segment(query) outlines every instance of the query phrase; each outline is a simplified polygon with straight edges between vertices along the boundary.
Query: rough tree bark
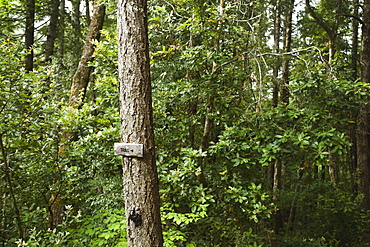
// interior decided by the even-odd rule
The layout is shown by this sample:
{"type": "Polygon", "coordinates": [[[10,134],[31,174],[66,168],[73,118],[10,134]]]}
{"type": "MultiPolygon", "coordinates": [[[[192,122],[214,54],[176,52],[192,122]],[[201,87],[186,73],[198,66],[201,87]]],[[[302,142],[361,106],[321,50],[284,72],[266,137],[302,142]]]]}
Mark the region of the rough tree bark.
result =
{"type": "Polygon", "coordinates": [[[153,128],[152,103],[152,97],[150,75],[147,14],[147,0],[118,0],[118,17],[117,21],[118,29],[118,59],[121,129],[121,140],[125,143],[144,144],[144,157],[139,158],[131,157],[123,157],[123,179],[127,229],[127,234],[128,246],[133,247],[158,247],[163,246],[163,239],[160,215],[159,184],[155,159],[154,133],[153,128]]]}

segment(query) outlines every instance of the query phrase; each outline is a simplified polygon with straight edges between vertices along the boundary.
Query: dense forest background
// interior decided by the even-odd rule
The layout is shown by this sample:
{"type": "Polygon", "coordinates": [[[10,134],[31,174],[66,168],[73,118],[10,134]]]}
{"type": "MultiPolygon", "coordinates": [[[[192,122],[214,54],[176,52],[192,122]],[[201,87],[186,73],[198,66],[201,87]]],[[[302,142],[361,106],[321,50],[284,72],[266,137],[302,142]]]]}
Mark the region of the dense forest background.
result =
{"type": "MultiPolygon", "coordinates": [[[[370,246],[369,142],[368,107],[370,83],[370,0],[304,0],[150,0],[148,4],[148,14],[157,166],[159,174],[162,222],[166,246],[370,246]]],[[[126,246],[121,159],[113,154],[113,144],[120,140],[117,63],[116,3],[112,0],[97,2],[86,0],[0,0],[0,7],[0,215],[0,246],[126,246]]]]}

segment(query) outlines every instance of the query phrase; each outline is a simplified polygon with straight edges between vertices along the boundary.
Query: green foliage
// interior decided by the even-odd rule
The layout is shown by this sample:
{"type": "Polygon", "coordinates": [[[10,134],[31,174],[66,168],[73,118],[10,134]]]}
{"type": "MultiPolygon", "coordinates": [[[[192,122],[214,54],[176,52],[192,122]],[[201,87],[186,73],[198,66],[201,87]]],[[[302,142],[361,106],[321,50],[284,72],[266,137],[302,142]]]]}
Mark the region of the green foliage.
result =
{"type": "Polygon", "coordinates": [[[122,180],[119,165],[119,158],[113,155],[112,144],[119,139],[117,103],[115,95],[117,83],[114,76],[97,77],[94,87],[99,92],[93,95],[94,105],[85,105],[78,111],[70,112],[65,106],[65,101],[58,95],[63,92],[48,69],[27,73],[22,69],[22,48],[10,39],[2,42],[1,81],[1,119],[0,130],[3,145],[1,177],[4,181],[2,192],[4,200],[2,211],[3,217],[1,231],[2,241],[6,240],[10,246],[17,241],[20,246],[24,244],[33,245],[37,242],[45,246],[79,242],[98,246],[125,243],[123,216],[121,209],[123,204],[122,192],[122,180]],[[84,215],[79,221],[66,219],[62,230],[47,230],[47,222],[49,201],[52,191],[61,191],[65,195],[64,202],[78,208],[84,215]],[[67,129],[80,137],[76,140],[68,142],[68,148],[63,155],[59,157],[58,149],[61,143],[61,133],[67,129]],[[20,222],[18,227],[14,219],[17,206],[19,210],[20,222]],[[24,239],[18,241],[17,228],[21,228],[24,233],[24,239]],[[94,234],[87,235],[81,234],[86,230],[94,230],[94,234]],[[54,179],[58,179],[60,183],[56,184],[54,179]],[[7,170],[4,163],[9,164],[7,170]],[[6,179],[9,174],[11,180],[6,179]]]}
{"type": "MultiPolygon", "coordinates": [[[[316,2],[315,10],[336,33],[336,55],[334,60],[327,64],[328,34],[302,9],[293,28],[293,49],[302,51],[278,57],[271,55],[271,38],[276,1],[223,1],[215,1],[149,0],[149,32],[157,161],[160,183],[161,209],[165,246],[364,246],[370,242],[368,212],[359,210],[359,197],[356,190],[359,175],[351,165],[353,139],[360,99],[367,96],[370,84],[352,78],[350,30],[348,26],[350,19],[343,15],[351,12],[349,2],[324,0],[316,2]],[[281,80],[273,76],[272,71],[277,62],[290,57],[289,103],[271,107],[272,87],[281,80]],[[271,169],[276,162],[282,163],[282,186],[272,190],[271,169]],[[282,227],[279,235],[275,232],[278,212],[282,219],[282,227]],[[333,167],[337,169],[337,178],[333,174],[333,167]]],[[[85,13],[81,15],[81,30],[72,20],[73,12],[68,8],[61,12],[57,41],[52,61],[48,66],[42,60],[47,24],[36,29],[35,70],[27,73],[22,67],[25,52],[18,33],[24,28],[23,17],[24,1],[2,1],[0,6],[0,136],[3,146],[0,157],[1,203],[0,243],[6,246],[127,246],[123,206],[121,160],[113,154],[113,143],[119,141],[119,112],[117,70],[117,40],[114,1],[106,1],[108,14],[100,42],[95,41],[94,61],[90,65],[95,69],[86,94],[85,103],[79,110],[67,108],[71,78],[77,66],[86,29],[85,13]],[[60,192],[65,205],[62,224],[59,229],[48,230],[49,197],[56,192],[60,192]],[[62,139],[63,130],[73,133],[70,140],[62,139]],[[60,146],[67,149],[60,155],[60,146]]],[[[36,18],[39,23],[49,18],[49,1],[37,1],[36,18]]],[[[283,14],[287,3],[281,1],[283,14]]]]}
{"type": "Polygon", "coordinates": [[[124,214],[123,210],[118,211],[118,210],[105,209],[97,212],[94,216],[79,220],[79,222],[74,226],[66,230],[70,233],[68,236],[68,245],[75,246],[83,244],[85,246],[110,246],[123,247],[127,246],[126,241],[126,226],[124,214]]]}
{"type": "Polygon", "coordinates": [[[62,230],[55,229],[51,230],[51,229],[37,231],[36,229],[30,229],[28,241],[20,240],[16,241],[17,246],[82,246],[80,245],[89,246],[107,246],[126,247],[126,227],[124,213],[121,209],[121,211],[108,209],[104,209],[98,212],[93,216],[84,217],[80,210],[75,214],[73,213],[73,209],[71,205],[66,206],[65,216],[65,220],[62,224],[62,230]]]}

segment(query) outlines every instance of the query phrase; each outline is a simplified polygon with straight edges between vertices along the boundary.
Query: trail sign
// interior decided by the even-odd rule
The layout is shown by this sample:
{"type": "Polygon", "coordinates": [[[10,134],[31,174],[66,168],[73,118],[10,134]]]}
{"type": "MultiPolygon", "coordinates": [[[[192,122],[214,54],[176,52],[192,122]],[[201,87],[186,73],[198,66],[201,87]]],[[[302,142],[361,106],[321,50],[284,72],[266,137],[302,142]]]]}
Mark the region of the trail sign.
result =
{"type": "Polygon", "coordinates": [[[116,155],[120,155],[130,157],[143,157],[143,148],[144,150],[143,144],[139,144],[123,143],[115,143],[114,146],[114,154],[116,155]]]}

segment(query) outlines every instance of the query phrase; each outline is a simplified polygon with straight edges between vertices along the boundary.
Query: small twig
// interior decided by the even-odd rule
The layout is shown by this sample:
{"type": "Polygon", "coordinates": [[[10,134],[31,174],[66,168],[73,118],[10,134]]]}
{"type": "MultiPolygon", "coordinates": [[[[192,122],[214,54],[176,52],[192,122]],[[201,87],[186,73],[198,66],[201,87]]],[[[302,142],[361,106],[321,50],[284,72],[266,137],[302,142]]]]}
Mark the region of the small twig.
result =
{"type": "Polygon", "coordinates": [[[172,9],[173,10],[175,15],[177,15],[177,16],[185,19],[189,19],[189,17],[186,17],[181,15],[177,12],[175,8],[172,4],[165,0],[162,1],[166,2],[169,6],[170,5],[172,9]]]}
{"type": "MultiPolygon", "coordinates": [[[[292,55],[296,56],[300,58],[300,57],[296,55],[298,53],[304,51],[312,50],[313,49],[318,50],[319,55],[322,62],[326,62],[325,61],[322,56],[320,51],[317,47],[313,46],[307,48],[293,51],[289,52],[281,53],[269,53],[271,52],[258,54],[255,55],[246,57],[242,56],[238,56],[238,57],[224,63],[220,65],[217,65],[212,72],[211,75],[214,75],[220,68],[225,66],[231,63],[241,60],[245,60],[247,59],[261,57],[269,55],[274,56],[279,56],[292,55]]],[[[248,53],[244,52],[243,55],[248,53]]]]}
{"type": "Polygon", "coordinates": [[[258,15],[246,20],[234,20],[237,22],[248,22],[252,20],[260,17],[261,16],[263,15],[261,14],[259,15],[258,15]]]}

